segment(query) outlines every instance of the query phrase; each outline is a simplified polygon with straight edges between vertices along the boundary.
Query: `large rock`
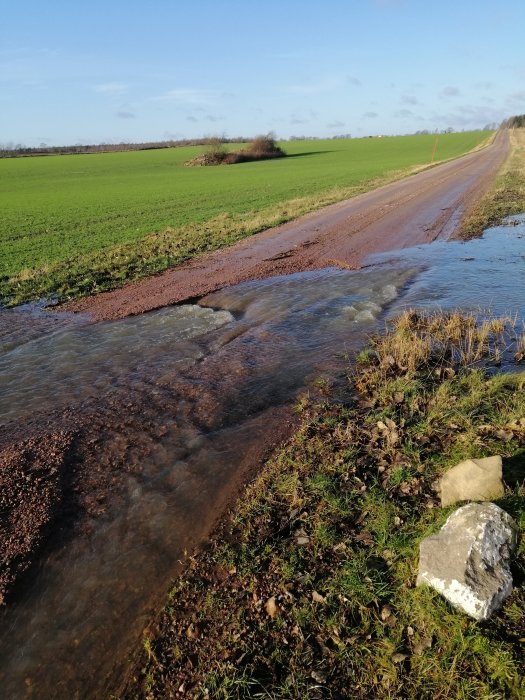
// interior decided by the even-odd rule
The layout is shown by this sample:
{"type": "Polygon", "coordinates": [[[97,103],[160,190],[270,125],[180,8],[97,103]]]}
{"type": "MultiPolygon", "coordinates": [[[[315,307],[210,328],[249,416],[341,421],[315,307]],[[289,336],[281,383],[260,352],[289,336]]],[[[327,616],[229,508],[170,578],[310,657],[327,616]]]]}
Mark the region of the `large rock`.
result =
{"type": "Polygon", "coordinates": [[[420,546],[420,559],[417,586],[425,583],[437,590],[450,602],[477,620],[485,620],[499,607],[512,590],[512,577],[509,567],[510,556],[516,548],[518,531],[517,525],[507,513],[493,503],[472,503],[458,509],[449,517],[440,532],[423,540],[420,546]]]}
{"type": "Polygon", "coordinates": [[[460,463],[446,472],[439,482],[439,486],[442,508],[460,501],[470,500],[475,501],[483,501],[500,498],[504,495],[504,489],[502,477],[502,460],[500,456],[493,456],[481,459],[469,459],[460,463]]]}

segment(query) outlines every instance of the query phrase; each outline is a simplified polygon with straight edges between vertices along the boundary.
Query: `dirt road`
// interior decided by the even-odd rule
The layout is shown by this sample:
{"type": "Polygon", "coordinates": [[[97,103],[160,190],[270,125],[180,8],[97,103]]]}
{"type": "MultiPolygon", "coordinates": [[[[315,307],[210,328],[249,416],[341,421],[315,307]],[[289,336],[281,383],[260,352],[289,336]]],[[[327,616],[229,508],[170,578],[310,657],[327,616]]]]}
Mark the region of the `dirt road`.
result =
{"type": "Polygon", "coordinates": [[[220,288],[248,280],[331,266],[358,268],[369,254],[406,247],[452,236],[464,213],[477,202],[489,186],[508,151],[508,135],[501,131],[491,146],[311,214],[281,226],[259,233],[231,247],[207,255],[153,277],[131,283],[120,289],[68,304],[63,309],[87,312],[97,320],[121,318],[204,295],[220,288]]]}

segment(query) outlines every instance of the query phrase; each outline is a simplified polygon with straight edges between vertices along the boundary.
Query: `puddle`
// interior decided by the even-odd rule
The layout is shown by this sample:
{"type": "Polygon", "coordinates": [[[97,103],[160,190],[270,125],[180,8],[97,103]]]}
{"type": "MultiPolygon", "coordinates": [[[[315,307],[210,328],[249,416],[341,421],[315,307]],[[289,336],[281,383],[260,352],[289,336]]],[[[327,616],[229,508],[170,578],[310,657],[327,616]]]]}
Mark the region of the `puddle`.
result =
{"type": "MultiPolygon", "coordinates": [[[[27,319],[20,313],[15,316],[22,333],[0,334],[0,375],[2,379],[2,391],[0,395],[0,423],[16,419],[20,420],[36,411],[51,410],[98,395],[110,384],[140,371],[145,362],[150,368],[187,366],[202,358],[204,350],[190,340],[231,322],[233,318],[227,310],[218,312],[194,305],[167,308],[136,317],[93,325],[74,317],[61,321],[45,313],[35,314],[27,319]],[[43,328],[52,321],[58,325],[45,332],[43,328]]],[[[2,327],[13,326],[14,312],[8,311],[2,327]]]]}
{"type": "Polygon", "coordinates": [[[7,313],[18,319],[23,312],[0,312],[0,372],[3,390],[0,399],[0,422],[7,431],[10,425],[72,405],[81,411],[101,402],[110,427],[115,397],[132,394],[138,405],[144,405],[144,425],[152,418],[167,427],[162,437],[115,431],[114,442],[126,440],[135,448],[138,467],[125,476],[116,501],[91,527],[45,559],[23,596],[0,614],[0,682],[3,698],[101,698],[123,670],[128,652],[140,637],[152,609],[165,592],[186,546],[205,532],[207,511],[219,510],[242,467],[257,457],[265,435],[283,420],[278,407],[288,405],[317,377],[337,378],[344,372],[343,354],[358,350],[370,332],[381,328],[386,317],[408,306],[483,309],[522,315],[525,292],[525,223],[517,218],[518,224],[490,230],[484,239],[466,243],[437,243],[375,258],[375,266],[359,271],[328,269],[247,283],[206,296],[198,305],[177,306],[130,319],[93,325],[79,319],[61,319],[58,325],[35,311],[35,333],[28,330],[30,323],[11,324],[11,334],[2,333],[7,313]]]}
{"type": "Polygon", "coordinates": [[[484,311],[489,310],[498,315],[509,313],[523,319],[525,315],[525,216],[509,217],[508,225],[488,229],[483,238],[470,241],[437,242],[429,246],[420,246],[402,251],[402,256],[377,256],[372,262],[384,262],[388,259],[394,264],[424,265],[424,269],[403,296],[402,306],[421,306],[448,309],[461,308],[484,311]]]}

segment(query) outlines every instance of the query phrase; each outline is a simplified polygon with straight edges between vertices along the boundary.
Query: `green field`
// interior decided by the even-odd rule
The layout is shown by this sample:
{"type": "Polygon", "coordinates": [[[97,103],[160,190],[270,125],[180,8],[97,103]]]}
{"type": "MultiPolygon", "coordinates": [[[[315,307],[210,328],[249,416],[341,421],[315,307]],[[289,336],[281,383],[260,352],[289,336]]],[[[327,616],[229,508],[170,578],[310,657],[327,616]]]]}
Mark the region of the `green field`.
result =
{"type": "MultiPolygon", "coordinates": [[[[211,168],[187,168],[183,163],[203,150],[202,146],[133,152],[7,159],[0,159],[0,298],[9,304],[54,293],[64,296],[76,296],[115,286],[126,280],[154,272],[326,204],[355,194],[431,161],[435,135],[364,139],[285,142],[283,146],[291,158],[211,168]]],[[[435,160],[453,158],[476,147],[490,136],[490,131],[439,135],[435,160]]]]}

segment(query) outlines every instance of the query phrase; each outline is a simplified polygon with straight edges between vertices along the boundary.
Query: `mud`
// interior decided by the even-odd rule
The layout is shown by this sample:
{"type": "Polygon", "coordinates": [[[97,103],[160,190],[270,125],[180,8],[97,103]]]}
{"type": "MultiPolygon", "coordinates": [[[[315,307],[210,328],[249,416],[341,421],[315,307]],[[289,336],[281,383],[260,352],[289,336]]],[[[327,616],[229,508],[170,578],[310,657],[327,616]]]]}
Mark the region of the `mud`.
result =
{"type": "Polygon", "coordinates": [[[153,277],[129,284],[120,289],[63,305],[64,310],[88,312],[95,320],[119,318],[202,296],[218,289],[249,280],[333,266],[352,269],[360,267],[368,255],[430,242],[450,237],[464,214],[479,200],[490,184],[508,153],[508,135],[501,131],[491,146],[386,186],[329,207],[284,225],[259,233],[233,246],[202,257],[153,277]]]}
{"type": "MultiPolygon", "coordinates": [[[[23,406],[23,413],[0,426],[0,563],[0,598],[12,603],[1,621],[5,643],[0,642],[0,683],[9,698],[31,696],[68,697],[82,687],[83,697],[99,697],[121,677],[128,651],[137,641],[157,600],[164,594],[169,577],[176,575],[185,552],[205,538],[225,509],[271,449],[288,436],[297,422],[289,406],[296,390],[311,381],[313,371],[341,365],[330,355],[344,344],[332,331],[330,312],[345,329],[362,315],[372,313],[353,300],[320,295],[326,307],[313,298],[309,303],[316,313],[304,314],[307,285],[296,292],[298,307],[290,309],[290,288],[283,304],[291,320],[276,322],[251,333],[250,315],[264,292],[257,287],[243,292],[250,303],[237,307],[237,289],[200,301],[204,307],[227,308],[244,320],[198,352],[201,339],[195,339],[195,363],[161,371],[153,362],[153,348],[146,345],[137,351],[142,363],[130,371],[107,377],[83,398],[61,403],[52,396],[23,406]],[[155,591],[141,589],[138,580],[131,591],[128,582],[141,575],[139,544],[161,551],[155,591]],[[67,580],[77,565],[76,578],[86,581],[85,597],[110,594],[105,608],[91,609],[89,627],[84,627],[85,611],[79,609],[67,580]],[[77,541],[81,557],[65,567],[62,553],[77,541]],[[315,327],[318,359],[303,371],[315,327]],[[87,556],[103,539],[113,544],[100,560],[87,556]],[[43,630],[54,635],[30,651],[32,640],[43,630]],[[112,515],[127,508],[130,518],[112,527],[112,515]],[[137,552],[137,561],[124,562],[122,546],[137,552]],[[163,513],[176,502],[178,510],[170,512],[168,538],[163,513]],[[41,599],[32,589],[54,588],[55,593],[41,599]],[[299,358],[295,375],[289,370],[292,354],[299,358]],[[128,533],[134,526],[140,542],[132,545],[128,533]],[[154,496],[142,488],[147,481],[155,481],[154,496]],[[41,689],[48,683],[57,683],[55,695],[41,689]],[[135,502],[143,509],[137,530],[135,502]],[[107,609],[118,610],[113,621],[107,619],[107,609]],[[155,474],[147,473],[150,464],[157,464],[155,474]],[[174,501],[162,500],[171,489],[174,501]],[[58,610],[63,623],[55,623],[58,610]],[[162,540],[155,528],[164,530],[162,540]]],[[[271,287],[273,275],[330,267],[357,268],[373,253],[449,238],[461,216],[485,188],[507,152],[506,137],[500,136],[492,147],[258,235],[235,246],[155,277],[67,306],[74,314],[32,314],[31,309],[2,313],[0,320],[0,347],[7,352],[58,332],[67,325],[89,328],[92,321],[123,318],[196,297],[242,281],[262,279],[271,287]]],[[[266,301],[267,308],[257,312],[263,321],[275,316],[275,301],[266,301]]],[[[28,380],[28,391],[36,394],[36,381],[28,380]]]]}

